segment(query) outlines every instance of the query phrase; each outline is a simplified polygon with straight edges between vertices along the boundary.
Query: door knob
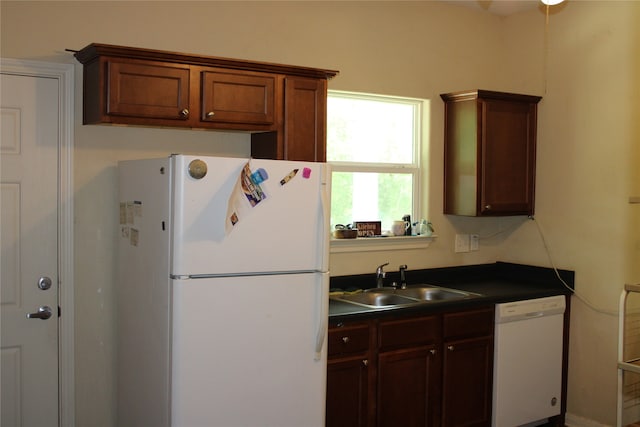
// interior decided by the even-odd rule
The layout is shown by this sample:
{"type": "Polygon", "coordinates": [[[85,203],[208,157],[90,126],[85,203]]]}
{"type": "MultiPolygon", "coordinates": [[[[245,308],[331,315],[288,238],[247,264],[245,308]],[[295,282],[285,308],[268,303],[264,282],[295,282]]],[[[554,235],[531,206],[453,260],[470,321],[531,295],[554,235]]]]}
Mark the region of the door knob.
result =
{"type": "Polygon", "coordinates": [[[38,311],[34,313],[29,313],[25,316],[30,319],[35,319],[33,318],[45,320],[50,318],[51,316],[52,318],[52,309],[48,306],[41,306],[43,307],[39,307],[38,311]]]}

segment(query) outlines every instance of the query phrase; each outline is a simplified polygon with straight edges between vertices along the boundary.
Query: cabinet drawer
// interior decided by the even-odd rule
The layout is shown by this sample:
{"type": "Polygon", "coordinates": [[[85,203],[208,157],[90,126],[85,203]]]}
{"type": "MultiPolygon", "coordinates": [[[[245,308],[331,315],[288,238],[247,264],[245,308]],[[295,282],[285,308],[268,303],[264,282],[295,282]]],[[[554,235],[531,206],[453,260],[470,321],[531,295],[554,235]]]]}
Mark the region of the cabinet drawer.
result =
{"type": "Polygon", "coordinates": [[[492,335],[494,327],[494,309],[491,307],[476,310],[454,313],[448,313],[444,315],[443,325],[444,335],[444,339],[457,338],[471,336],[475,336],[492,335]]]}
{"type": "Polygon", "coordinates": [[[381,322],[379,325],[378,343],[381,350],[405,346],[412,346],[428,344],[435,342],[440,338],[440,316],[429,316],[419,318],[403,319],[381,322]]]}
{"type": "Polygon", "coordinates": [[[330,329],[328,335],[328,356],[340,355],[352,353],[365,352],[369,349],[370,329],[368,324],[357,324],[359,325],[342,326],[338,326],[330,329]]]}

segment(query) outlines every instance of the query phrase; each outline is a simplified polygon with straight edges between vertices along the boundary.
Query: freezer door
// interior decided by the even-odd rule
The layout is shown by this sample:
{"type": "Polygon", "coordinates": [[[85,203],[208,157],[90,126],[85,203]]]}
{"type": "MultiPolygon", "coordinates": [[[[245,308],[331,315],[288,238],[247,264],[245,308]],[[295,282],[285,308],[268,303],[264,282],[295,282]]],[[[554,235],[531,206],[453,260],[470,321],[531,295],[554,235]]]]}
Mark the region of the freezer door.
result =
{"type": "Polygon", "coordinates": [[[328,210],[329,190],[328,169],[326,164],[318,163],[251,159],[249,166],[252,174],[258,172],[267,177],[260,185],[261,195],[265,197],[252,207],[243,194],[239,179],[242,170],[249,160],[240,158],[172,156],[173,184],[173,222],[172,277],[207,275],[251,274],[276,273],[294,271],[327,271],[328,258],[329,220],[328,210]],[[233,216],[229,212],[237,213],[235,225],[225,229],[226,220],[233,216]],[[245,197],[243,206],[234,205],[235,196],[245,197]]]}
{"type": "Polygon", "coordinates": [[[173,281],[172,408],[172,426],[279,427],[324,427],[326,381],[326,336],[322,330],[326,327],[328,296],[328,274],[313,273],[277,276],[214,278],[173,281]]]}

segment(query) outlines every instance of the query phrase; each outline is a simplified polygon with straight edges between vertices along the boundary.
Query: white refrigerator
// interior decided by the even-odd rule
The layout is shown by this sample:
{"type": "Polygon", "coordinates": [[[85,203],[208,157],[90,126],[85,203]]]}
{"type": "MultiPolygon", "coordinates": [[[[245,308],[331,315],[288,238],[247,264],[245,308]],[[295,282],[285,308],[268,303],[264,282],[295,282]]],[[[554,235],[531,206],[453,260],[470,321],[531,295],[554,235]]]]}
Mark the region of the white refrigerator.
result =
{"type": "Polygon", "coordinates": [[[327,164],[319,163],[178,155],[165,158],[119,162],[119,271],[117,287],[118,330],[117,388],[118,426],[153,427],[324,427],[326,379],[326,342],[329,278],[328,268],[330,179],[327,164]]]}

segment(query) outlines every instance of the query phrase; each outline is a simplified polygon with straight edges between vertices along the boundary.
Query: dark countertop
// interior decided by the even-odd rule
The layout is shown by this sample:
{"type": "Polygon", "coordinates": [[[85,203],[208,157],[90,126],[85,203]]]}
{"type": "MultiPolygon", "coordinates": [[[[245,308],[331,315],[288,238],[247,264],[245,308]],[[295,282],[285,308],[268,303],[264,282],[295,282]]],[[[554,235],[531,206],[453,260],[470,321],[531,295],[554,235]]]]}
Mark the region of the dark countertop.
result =
{"type": "MultiPolygon", "coordinates": [[[[377,317],[389,315],[427,313],[463,309],[500,303],[559,295],[572,293],[558,277],[559,276],[572,290],[574,285],[574,272],[566,270],[558,270],[558,275],[553,269],[526,265],[498,262],[494,264],[489,264],[407,271],[407,281],[409,286],[420,284],[428,284],[481,294],[481,296],[468,299],[425,303],[410,307],[394,308],[370,308],[331,299],[329,307],[329,316],[331,321],[377,317]]],[[[365,289],[375,284],[375,274],[367,275],[339,276],[331,278],[331,288],[350,290],[356,288],[365,289]]],[[[390,284],[394,281],[398,281],[397,272],[389,272],[385,283],[390,284]]]]}

